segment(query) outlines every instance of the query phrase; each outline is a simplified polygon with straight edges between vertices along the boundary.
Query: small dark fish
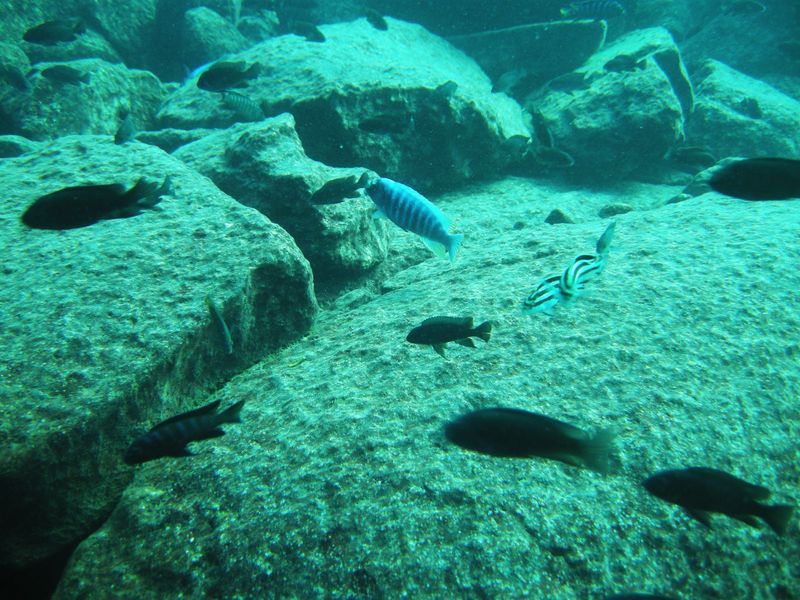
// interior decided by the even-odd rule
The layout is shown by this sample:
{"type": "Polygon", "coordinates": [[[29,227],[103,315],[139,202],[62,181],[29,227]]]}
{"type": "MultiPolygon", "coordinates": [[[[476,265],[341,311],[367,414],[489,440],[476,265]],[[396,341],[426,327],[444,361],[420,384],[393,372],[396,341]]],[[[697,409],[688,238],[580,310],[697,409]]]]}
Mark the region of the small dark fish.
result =
{"type": "Polygon", "coordinates": [[[608,455],[612,448],[614,434],[608,430],[601,430],[593,435],[570,424],[539,414],[523,410],[499,407],[474,411],[462,416],[446,425],[445,434],[448,440],[463,448],[498,457],[519,458],[528,458],[536,456],[557,460],[573,465],[586,467],[601,473],[608,473],[608,455]]]}
{"type": "Polygon", "coordinates": [[[531,113],[531,120],[534,132],[541,146],[548,148],[554,148],[554,139],[545,119],[541,112],[537,110],[533,110],[531,113]]]}
{"type": "Polygon", "coordinates": [[[552,168],[572,168],[575,164],[575,159],[568,153],[555,147],[541,147],[535,150],[535,156],[538,162],[547,167],[552,168]]]}
{"type": "Polygon", "coordinates": [[[767,200],[783,200],[793,198],[800,198],[800,160],[783,158],[751,158],[734,162],[715,172],[709,180],[709,184],[712,189],[720,193],[737,198],[756,201],[767,200]]]}
{"type": "Polygon", "coordinates": [[[462,318],[456,317],[439,316],[426,319],[421,325],[411,330],[406,339],[409,343],[432,346],[437,353],[444,357],[444,349],[447,343],[454,342],[460,345],[474,348],[475,344],[471,338],[476,336],[486,342],[491,338],[492,324],[488,320],[477,327],[473,327],[473,317],[462,318]]]}
{"type": "Polygon", "coordinates": [[[448,80],[448,81],[438,86],[434,89],[434,93],[438,96],[443,98],[450,99],[454,95],[458,88],[458,84],[452,80],[448,80]]]}
{"type": "Polygon", "coordinates": [[[621,3],[614,0],[584,0],[586,1],[574,2],[560,10],[562,17],[573,19],[609,19],[619,17],[626,13],[625,7],[621,3]]]}
{"type": "Polygon", "coordinates": [[[261,107],[249,97],[240,93],[235,91],[228,90],[221,92],[223,105],[234,112],[238,118],[248,121],[258,121],[264,119],[264,113],[261,107]]]}
{"type": "Polygon", "coordinates": [[[588,88],[591,82],[585,73],[575,71],[558,76],[552,79],[547,82],[547,87],[555,91],[560,91],[568,93],[588,88]]]}
{"type": "Polygon", "coordinates": [[[310,22],[293,20],[288,25],[289,32],[299,36],[304,37],[307,41],[320,43],[326,41],[326,38],[322,32],[317,26],[310,22]]]}
{"type": "Polygon", "coordinates": [[[80,70],[64,64],[49,66],[41,71],[41,75],[51,81],[71,85],[88,84],[90,81],[90,73],[86,72],[80,70]]]}
{"type": "Polygon", "coordinates": [[[249,81],[258,75],[260,71],[260,66],[256,63],[249,66],[245,61],[222,61],[213,64],[200,74],[196,84],[198,88],[208,91],[221,92],[236,88],[245,87],[249,81]]]}
{"type": "Polygon", "coordinates": [[[233,353],[234,349],[232,337],[229,329],[219,308],[210,296],[206,296],[205,301],[214,322],[224,343],[225,350],[228,355],[233,353]]]}
{"type": "Polygon", "coordinates": [[[784,41],[777,45],[778,50],[788,57],[795,60],[800,60],[800,42],[794,41],[784,41]]]}
{"type": "Polygon", "coordinates": [[[161,196],[169,193],[170,181],[168,176],[160,187],[157,183],[148,183],[142,177],[129,191],[121,184],[79,186],[65,188],[41,197],[31,204],[22,216],[22,222],[31,228],[53,230],[62,230],[84,227],[105,220],[131,217],[140,214],[142,210],[150,209],[160,202],[161,196]]]}
{"type": "Polygon", "coordinates": [[[770,496],[770,490],[747,482],[720,470],[704,467],[692,467],[687,469],[661,471],[645,480],[643,485],[649,493],[667,502],[681,506],[687,514],[709,528],[711,525],[709,513],[721,513],[755,527],[757,523],[754,516],[764,520],[771,529],[781,536],[785,532],[794,507],[787,505],[767,505],[759,503],[770,496]]]}
{"type": "Polygon", "coordinates": [[[359,196],[358,190],[365,187],[369,178],[369,174],[365,172],[358,178],[354,175],[334,179],[328,181],[311,196],[310,201],[312,204],[323,205],[340,203],[347,198],[355,198],[359,196]]]}
{"type": "Polygon", "coordinates": [[[86,29],[85,24],[80,18],[69,18],[71,19],[56,20],[45,22],[27,30],[23,36],[25,41],[42,45],[53,45],[63,42],[71,42],[75,40],[79,34],[84,33],[86,29]]]}
{"type": "Polygon", "coordinates": [[[638,58],[634,56],[622,54],[611,59],[604,64],[604,70],[611,72],[628,72],[636,70],[643,70],[646,68],[647,64],[646,58],[638,58]]]}
{"type": "Polygon", "coordinates": [[[707,168],[715,164],[717,160],[707,147],[695,146],[683,146],[672,149],[668,154],[668,158],[679,164],[691,167],[697,167],[702,169],[707,168]]]}
{"type": "Polygon", "coordinates": [[[755,0],[735,0],[728,2],[723,9],[724,14],[740,16],[749,16],[761,14],[767,10],[765,5],[755,0]]]}
{"type": "Polygon", "coordinates": [[[184,457],[193,455],[186,447],[187,443],[219,437],[225,433],[220,426],[225,423],[241,423],[240,412],[245,400],[239,401],[220,413],[216,412],[221,402],[217,400],[201,408],[174,416],[158,424],[147,433],[139,437],[129,446],[124,455],[125,464],[134,465],[164,457],[184,457]]]}
{"type": "Polygon", "coordinates": [[[120,145],[128,142],[136,135],[136,128],[132,117],[129,111],[125,110],[121,110],[119,114],[122,120],[115,134],[114,140],[115,144],[120,145]]]}
{"type": "Polygon", "coordinates": [[[616,221],[612,221],[607,227],[598,239],[596,243],[596,251],[598,256],[602,257],[606,257],[609,251],[611,242],[613,239],[616,221]]]}
{"type": "Polygon", "coordinates": [[[374,27],[379,30],[384,31],[388,30],[388,24],[386,20],[382,14],[375,10],[367,7],[365,14],[366,20],[374,27]]]}

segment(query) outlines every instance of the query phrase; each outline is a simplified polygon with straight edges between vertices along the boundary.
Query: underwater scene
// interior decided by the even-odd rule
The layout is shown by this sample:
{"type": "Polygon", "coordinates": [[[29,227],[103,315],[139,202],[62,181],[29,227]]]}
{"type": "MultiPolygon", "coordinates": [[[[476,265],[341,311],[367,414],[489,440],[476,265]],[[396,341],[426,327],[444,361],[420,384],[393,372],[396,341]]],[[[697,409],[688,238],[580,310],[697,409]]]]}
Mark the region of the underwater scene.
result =
{"type": "Polygon", "coordinates": [[[800,599],[800,148],[800,1],[789,0],[3,0],[0,17],[0,597],[11,599],[397,599],[698,600],[800,599]]]}

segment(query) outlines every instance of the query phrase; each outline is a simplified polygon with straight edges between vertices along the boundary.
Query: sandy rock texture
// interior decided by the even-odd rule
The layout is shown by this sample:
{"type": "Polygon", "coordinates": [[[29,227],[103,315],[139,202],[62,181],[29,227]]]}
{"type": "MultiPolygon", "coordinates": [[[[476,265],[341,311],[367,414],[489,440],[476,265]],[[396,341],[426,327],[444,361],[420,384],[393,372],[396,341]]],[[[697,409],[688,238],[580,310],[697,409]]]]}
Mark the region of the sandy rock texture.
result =
{"type": "Polygon", "coordinates": [[[0,214],[0,249],[3,255],[3,284],[0,288],[0,336],[4,350],[0,365],[0,438],[3,450],[0,460],[0,524],[3,534],[0,565],[19,567],[51,554],[88,534],[108,514],[131,477],[131,470],[121,463],[122,452],[146,422],[180,412],[232,375],[307,332],[316,311],[309,265],[287,233],[254,210],[244,207],[218,190],[209,181],[157,148],[135,143],[120,147],[104,137],[68,136],[0,164],[0,187],[7,192],[0,214]],[[131,186],[140,177],[160,182],[169,177],[171,189],[156,208],[126,219],[115,219],[72,230],[30,229],[19,220],[34,199],[67,186],[115,183],[131,186]],[[208,296],[217,304],[231,330],[234,352],[229,354],[204,299],[208,296]]]}
{"type": "Polygon", "coordinates": [[[618,217],[607,270],[573,304],[557,307],[552,317],[520,314],[519,303],[539,278],[565,268],[576,255],[590,251],[608,223],[592,216],[617,195],[567,190],[512,179],[438,199],[446,212],[461,220],[466,237],[460,261],[452,267],[434,258],[399,273],[384,285],[384,294],[353,309],[325,313],[310,336],[237,377],[215,395],[225,405],[246,398],[242,425],[189,461],[160,461],[142,467],[108,522],[77,549],[55,598],[81,597],[94,589],[114,589],[120,596],[363,597],[525,597],[584,599],[634,589],[684,598],[789,598],[799,594],[797,519],[785,537],[717,515],[710,531],[644,491],[639,482],[656,470],[694,465],[718,467],[773,489],[773,502],[796,503],[798,418],[798,289],[797,202],[747,203],[712,194],[654,209],[675,190],[651,185],[619,189],[637,209],[618,217]],[[538,411],[589,430],[610,427],[618,433],[610,476],[540,459],[500,459],[467,452],[445,441],[442,425],[468,410],[499,405],[538,411]],[[440,314],[469,315],[494,322],[493,339],[473,350],[450,344],[447,362],[429,349],[404,342],[407,332],[424,318],[440,314]],[[555,208],[574,214],[577,225],[546,225],[543,219],[555,208]]]}

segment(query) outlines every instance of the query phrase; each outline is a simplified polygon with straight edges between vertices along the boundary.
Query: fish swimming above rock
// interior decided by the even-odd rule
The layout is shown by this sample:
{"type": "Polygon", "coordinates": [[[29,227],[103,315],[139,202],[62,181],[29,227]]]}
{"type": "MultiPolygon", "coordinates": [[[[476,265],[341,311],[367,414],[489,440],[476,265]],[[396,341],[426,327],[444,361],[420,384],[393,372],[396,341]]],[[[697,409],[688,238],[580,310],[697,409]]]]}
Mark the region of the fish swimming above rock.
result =
{"type": "Polygon", "coordinates": [[[681,506],[687,514],[707,527],[711,527],[710,513],[721,513],[755,527],[759,526],[755,517],[762,519],[774,531],[781,536],[785,532],[795,507],[787,505],[767,505],[760,503],[772,494],[767,488],[749,483],[723,471],[706,467],[691,467],[684,469],[661,471],[646,479],[643,484],[645,488],[650,494],[667,502],[681,506]]]}
{"type": "Polygon", "coordinates": [[[709,181],[710,187],[717,192],[740,199],[755,201],[772,200],[784,200],[792,198],[800,198],[800,160],[793,159],[765,157],[767,158],[752,158],[735,161],[714,172],[709,181]]]}
{"type": "Polygon", "coordinates": [[[239,401],[220,413],[216,412],[220,404],[220,399],[205,406],[170,418],[156,425],[148,432],[137,438],[127,449],[124,455],[124,462],[129,465],[135,465],[163,457],[184,457],[194,455],[185,447],[189,443],[223,436],[225,433],[220,426],[226,423],[241,423],[240,412],[244,404],[244,400],[239,401]]]}
{"type": "Polygon", "coordinates": [[[77,39],[78,36],[86,31],[85,23],[79,18],[70,18],[48,21],[29,29],[24,33],[23,38],[26,42],[42,45],[54,45],[63,42],[71,42],[77,39]]]}
{"type": "Polygon", "coordinates": [[[133,139],[137,133],[135,124],[132,115],[127,109],[123,108],[118,113],[118,117],[121,119],[120,124],[114,136],[114,143],[118,145],[124,144],[133,139]]]}
{"type": "Polygon", "coordinates": [[[296,20],[291,20],[285,24],[288,32],[301,37],[304,37],[307,41],[319,43],[325,42],[326,38],[322,31],[314,24],[308,21],[296,20]]]}
{"type": "Polygon", "coordinates": [[[562,8],[560,12],[562,17],[572,19],[593,19],[595,20],[617,18],[626,14],[625,6],[620,2],[613,0],[586,0],[584,1],[574,2],[562,8]]]}
{"type": "Polygon", "coordinates": [[[127,190],[122,184],[91,185],[68,187],[46,195],[39,198],[31,204],[22,216],[22,222],[29,227],[37,229],[58,230],[74,229],[91,225],[103,220],[126,218],[138,215],[144,210],[151,209],[159,203],[162,196],[170,193],[170,180],[168,176],[161,185],[141,179],[131,188],[127,190]]]}
{"type": "Polygon", "coordinates": [[[43,69],[40,73],[41,75],[52,82],[73,85],[88,84],[90,81],[90,73],[86,72],[80,70],[65,64],[58,64],[43,69]]]}
{"type": "Polygon", "coordinates": [[[613,447],[614,433],[607,429],[591,434],[570,424],[540,414],[518,409],[499,407],[479,410],[465,414],[445,426],[445,436],[451,442],[463,448],[496,457],[519,458],[541,457],[591,469],[600,473],[608,473],[608,456],[613,447]]]}
{"type": "Polygon", "coordinates": [[[218,61],[202,71],[196,82],[197,87],[206,91],[223,92],[235,88],[245,87],[251,79],[257,77],[260,71],[260,65],[256,63],[249,65],[244,61],[218,61]]]}
{"type": "Polygon", "coordinates": [[[365,187],[369,178],[369,173],[365,172],[359,177],[352,175],[329,180],[311,195],[310,202],[317,205],[338,204],[348,198],[355,198],[359,197],[359,190],[365,187]]]}
{"type": "Polygon", "coordinates": [[[449,221],[440,209],[412,188],[387,178],[377,178],[367,183],[366,191],[378,208],[374,215],[377,218],[385,217],[403,229],[419,235],[427,246],[436,254],[448,253],[451,263],[455,260],[458,249],[463,240],[464,235],[448,233],[449,221]]]}
{"type": "Polygon", "coordinates": [[[491,337],[492,327],[491,321],[487,321],[474,328],[473,317],[459,318],[461,317],[437,316],[425,320],[417,327],[411,330],[406,339],[410,343],[422,345],[430,345],[441,356],[445,358],[444,349],[447,343],[453,342],[466,347],[476,347],[471,337],[477,337],[488,343],[491,337]]]}
{"type": "Polygon", "coordinates": [[[234,112],[236,117],[247,121],[258,121],[264,119],[264,112],[260,105],[249,97],[233,90],[226,90],[221,92],[222,102],[225,107],[234,112]]]}
{"type": "Polygon", "coordinates": [[[615,72],[620,73],[646,69],[648,59],[630,55],[620,54],[606,62],[603,66],[604,70],[608,72],[615,72]]]}
{"type": "Polygon", "coordinates": [[[381,13],[371,8],[367,8],[365,12],[365,17],[368,22],[376,29],[382,31],[388,31],[388,23],[384,17],[381,13]]]}

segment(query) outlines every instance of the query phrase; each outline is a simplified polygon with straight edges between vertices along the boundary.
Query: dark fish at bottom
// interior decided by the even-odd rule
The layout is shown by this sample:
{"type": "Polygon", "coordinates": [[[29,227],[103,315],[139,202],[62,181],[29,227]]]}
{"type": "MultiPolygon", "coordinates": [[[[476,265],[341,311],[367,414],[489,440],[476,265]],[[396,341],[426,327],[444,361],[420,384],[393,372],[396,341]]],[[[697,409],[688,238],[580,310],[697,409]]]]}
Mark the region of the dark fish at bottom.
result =
{"type": "Polygon", "coordinates": [[[710,187],[717,192],[730,196],[747,200],[783,200],[791,198],[800,198],[800,160],[793,159],[765,157],[767,158],[753,158],[740,160],[723,167],[714,173],[709,181],[710,187]]]}
{"type": "Polygon", "coordinates": [[[84,227],[105,220],[131,217],[140,214],[143,210],[150,209],[160,202],[161,196],[168,194],[170,189],[170,181],[168,176],[161,185],[141,179],[130,189],[126,190],[122,184],[94,185],[67,187],[39,198],[31,204],[22,216],[22,222],[31,228],[53,230],[62,230],[84,227]]]}
{"type": "Polygon", "coordinates": [[[241,423],[240,412],[244,404],[244,400],[237,402],[222,412],[216,413],[221,403],[217,400],[201,408],[174,416],[158,424],[147,433],[139,437],[129,446],[124,455],[124,461],[131,466],[164,457],[183,457],[193,455],[186,447],[187,443],[219,437],[225,433],[220,426],[225,423],[241,423]]]}
{"type": "Polygon", "coordinates": [[[592,434],[567,423],[539,414],[519,409],[503,408],[489,408],[468,413],[447,424],[445,428],[445,434],[448,440],[463,448],[498,457],[527,458],[535,456],[557,460],[572,465],[586,467],[601,473],[608,473],[608,455],[612,448],[614,434],[608,430],[602,430],[592,434]]]}
{"type": "Polygon", "coordinates": [[[468,347],[476,347],[471,337],[478,337],[487,343],[491,337],[492,325],[488,320],[477,327],[473,327],[473,317],[464,318],[443,316],[428,318],[419,326],[411,330],[406,339],[410,343],[432,346],[437,353],[444,357],[444,349],[447,343],[452,342],[468,347]]]}
{"type": "Polygon", "coordinates": [[[709,513],[721,513],[746,523],[751,526],[758,526],[754,516],[764,520],[771,529],[780,535],[784,534],[795,507],[787,505],[767,505],[759,503],[770,496],[770,490],[764,487],[752,484],[720,470],[703,467],[692,467],[687,469],[661,471],[645,480],[643,485],[649,493],[667,502],[681,506],[688,515],[710,528],[711,524],[709,513]]]}

